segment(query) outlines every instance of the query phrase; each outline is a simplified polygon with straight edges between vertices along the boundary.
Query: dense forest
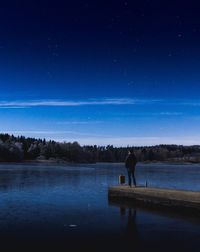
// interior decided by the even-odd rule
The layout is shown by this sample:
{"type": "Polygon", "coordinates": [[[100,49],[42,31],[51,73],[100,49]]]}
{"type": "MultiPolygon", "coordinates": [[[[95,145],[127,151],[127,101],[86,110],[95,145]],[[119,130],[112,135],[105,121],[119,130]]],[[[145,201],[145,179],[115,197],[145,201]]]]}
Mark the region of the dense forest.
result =
{"type": "Polygon", "coordinates": [[[0,134],[0,162],[19,162],[31,160],[46,160],[60,162],[66,161],[67,162],[87,163],[104,162],[124,162],[128,150],[134,150],[138,160],[143,162],[148,161],[163,161],[186,162],[193,162],[195,163],[200,162],[200,146],[164,145],[136,147],[113,147],[112,145],[104,146],[80,146],[78,142],[63,142],[63,143],[52,141],[47,141],[44,139],[26,138],[23,136],[16,137],[8,134],[0,134]]]}

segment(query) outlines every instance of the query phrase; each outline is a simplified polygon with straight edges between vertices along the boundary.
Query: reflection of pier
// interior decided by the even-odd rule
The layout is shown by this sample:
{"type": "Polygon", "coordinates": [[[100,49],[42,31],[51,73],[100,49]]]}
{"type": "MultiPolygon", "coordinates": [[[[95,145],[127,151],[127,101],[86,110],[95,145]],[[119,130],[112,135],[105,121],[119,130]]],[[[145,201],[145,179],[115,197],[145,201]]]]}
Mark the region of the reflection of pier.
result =
{"type": "Polygon", "coordinates": [[[137,202],[151,206],[162,207],[166,207],[183,211],[196,211],[200,213],[200,192],[195,192],[180,190],[176,190],[156,188],[141,187],[131,188],[127,186],[116,186],[110,187],[108,193],[109,199],[122,201],[125,200],[131,202],[137,202]]]}

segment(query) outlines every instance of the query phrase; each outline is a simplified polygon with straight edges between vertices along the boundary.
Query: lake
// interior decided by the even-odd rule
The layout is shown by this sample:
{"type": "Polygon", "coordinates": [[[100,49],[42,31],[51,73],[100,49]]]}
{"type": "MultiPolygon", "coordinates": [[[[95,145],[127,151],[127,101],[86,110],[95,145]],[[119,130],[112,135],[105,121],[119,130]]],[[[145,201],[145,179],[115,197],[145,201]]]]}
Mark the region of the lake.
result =
{"type": "MultiPolygon", "coordinates": [[[[107,196],[108,186],[118,184],[118,175],[127,173],[123,164],[112,164],[102,163],[98,164],[66,165],[60,164],[0,164],[0,237],[1,245],[9,249],[18,248],[28,251],[31,247],[38,250],[47,249],[77,251],[167,251],[178,251],[179,248],[183,251],[195,251],[199,249],[200,243],[200,218],[196,216],[183,216],[178,214],[152,210],[135,206],[126,206],[109,202],[107,196]]],[[[147,180],[148,186],[154,187],[173,188],[200,191],[200,164],[171,165],[159,163],[155,164],[137,164],[136,178],[139,185],[144,185],[147,180]]]]}

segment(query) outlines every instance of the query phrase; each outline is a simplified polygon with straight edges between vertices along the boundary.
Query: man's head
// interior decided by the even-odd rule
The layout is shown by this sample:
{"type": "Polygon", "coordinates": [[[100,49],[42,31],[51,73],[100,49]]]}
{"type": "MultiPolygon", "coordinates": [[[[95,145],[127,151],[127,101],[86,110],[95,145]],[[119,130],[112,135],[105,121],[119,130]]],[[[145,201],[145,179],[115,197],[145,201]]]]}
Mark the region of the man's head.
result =
{"type": "Polygon", "coordinates": [[[130,154],[134,154],[134,151],[133,150],[129,150],[128,152],[129,156],[130,154]]]}

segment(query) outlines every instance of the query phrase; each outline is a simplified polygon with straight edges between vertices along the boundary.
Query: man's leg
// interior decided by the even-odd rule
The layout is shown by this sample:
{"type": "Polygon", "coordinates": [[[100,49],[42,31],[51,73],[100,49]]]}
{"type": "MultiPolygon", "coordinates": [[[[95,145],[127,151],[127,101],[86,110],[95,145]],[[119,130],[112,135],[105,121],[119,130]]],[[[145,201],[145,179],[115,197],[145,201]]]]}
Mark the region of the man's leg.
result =
{"type": "Polygon", "coordinates": [[[135,176],[134,172],[135,174],[135,171],[132,171],[132,177],[134,185],[136,186],[136,181],[135,176]]]}
{"type": "Polygon", "coordinates": [[[128,170],[128,181],[130,188],[131,186],[131,171],[128,170]]]}

